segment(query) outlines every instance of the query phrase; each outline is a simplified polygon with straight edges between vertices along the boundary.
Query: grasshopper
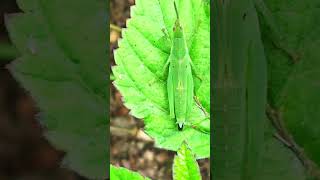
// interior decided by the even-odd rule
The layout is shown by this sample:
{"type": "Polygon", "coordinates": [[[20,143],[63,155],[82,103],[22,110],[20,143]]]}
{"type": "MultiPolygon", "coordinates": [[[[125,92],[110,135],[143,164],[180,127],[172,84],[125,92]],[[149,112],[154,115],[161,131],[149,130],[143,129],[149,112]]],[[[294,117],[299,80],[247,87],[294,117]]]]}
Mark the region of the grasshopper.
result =
{"type": "Polygon", "coordinates": [[[170,113],[170,118],[175,119],[179,130],[182,130],[192,108],[193,99],[194,93],[194,84],[192,72],[193,64],[191,60],[186,42],[184,35],[183,29],[180,23],[179,16],[176,4],[174,1],[174,6],[177,18],[174,25],[173,30],[173,35],[171,51],[168,59],[164,67],[165,71],[169,65],[169,69],[167,83],[167,90],[169,103],[170,113]]]}

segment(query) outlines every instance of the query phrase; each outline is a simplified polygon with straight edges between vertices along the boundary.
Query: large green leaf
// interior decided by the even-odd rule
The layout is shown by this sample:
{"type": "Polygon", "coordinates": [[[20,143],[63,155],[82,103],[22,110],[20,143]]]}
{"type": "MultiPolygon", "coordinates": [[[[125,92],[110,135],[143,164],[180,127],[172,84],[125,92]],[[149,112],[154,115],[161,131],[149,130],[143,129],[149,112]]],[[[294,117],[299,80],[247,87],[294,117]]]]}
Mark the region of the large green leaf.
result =
{"type": "Polygon", "coordinates": [[[222,1],[214,1],[214,15],[213,24],[214,48],[213,75],[214,89],[212,90],[214,102],[213,106],[214,122],[213,150],[213,179],[236,180],[255,180],[259,179],[259,172],[262,162],[262,155],[264,128],[267,84],[266,61],[260,35],[258,18],[254,6],[253,1],[249,0],[238,1],[228,0],[222,1]]]}
{"type": "Polygon", "coordinates": [[[181,146],[177,152],[177,154],[174,159],[173,170],[173,179],[176,180],[201,180],[201,177],[199,167],[193,153],[192,152],[185,141],[181,144],[181,146]]]}
{"type": "Polygon", "coordinates": [[[288,148],[285,144],[275,137],[276,132],[272,126],[269,120],[267,120],[266,130],[265,132],[263,153],[262,166],[259,176],[258,180],[271,180],[269,179],[276,180],[306,180],[306,172],[303,166],[300,161],[292,151],[292,150],[288,148]]]}
{"type": "Polygon", "coordinates": [[[149,178],[145,177],[144,177],[138,173],[130,171],[130,170],[120,167],[116,167],[112,165],[110,165],[110,179],[115,180],[150,180],[149,178]]]}
{"type": "Polygon", "coordinates": [[[99,178],[106,177],[109,154],[107,150],[108,143],[106,137],[108,123],[106,114],[108,77],[106,72],[107,56],[105,47],[107,22],[106,2],[102,0],[71,0],[67,1],[61,0],[18,0],[19,7],[25,12],[7,15],[6,22],[12,40],[22,55],[8,67],[14,76],[33,97],[41,111],[40,120],[47,128],[46,135],[50,141],[59,148],[67,152],[64,162],[64,166],[70,167],[77,171],[81,174],[93,178],[99,178]]]}
{"type": "MultiPolygon", "coordinates": [[[[169,112],[166,88],[166,76],[163,71],[164,65],[169,56],[171,45],[170,39],[165,35],[164,30],[172,38],[173,25],[176,18],[173,0],[137,0],[136,5],[131,8],[131,18],[127,22],[127,28],[122,31],[123,38],[119,43],[119,48],[115,52],[115,59],[117,66],[113,67],[113,71],[115,78],[114,84],[120,91],[124,98],[124,104],[131,110],[131,114],[138,118],[144,119],[146,132],[155,140],[156,146],[172,150],[177,150],[183,141],[187,140],[193,152],[200,158],[209,157],[210,151],[210,135],[194,129],[190,126],[184,128],[182,132],[178,130],[175,120],[169,118],[169,112]]],[[[191,58],[195,66],[195,71],[201,80],[195,77],[195,92],[207,112],[210,112],[210,41],[209,4],[199,0],[176,0],[182,26],[184,30],[191,58]]],[[[205,118],[204,114],[194,102],[193,106],[192,115],[188,120],[188,124],[205,118]]]]}
{"type": "Polygon", "coordinates": [[[315,161],[320,166],[320,156],[319,152],[320,146],[320,114],[320,96],[319,92],[320,86],[319,82],[320,70],[320,55],[319,51],[320,43],[320,28],[319,24],[320,8],[320,1],[316,0],[308,0],[304,1],[296,0],[284,0],[280,2],[275,0],[265,0],[266,6],[265,6],[269,13],[261,17],[262,22],[264,42],[267,54],[268,62],[269,74],[269,101],[278,109],[287,128],[297,144],[302,147],[311,160],[315,161]]]}
{"type": "Polygon", "coordinates": [[[17,57],[18,55],[18,53],[15,47],[14,47],[10,44],[7,42],[4,42],[0,43],[0,61],[6,61],[11,60],[17,57]]]}

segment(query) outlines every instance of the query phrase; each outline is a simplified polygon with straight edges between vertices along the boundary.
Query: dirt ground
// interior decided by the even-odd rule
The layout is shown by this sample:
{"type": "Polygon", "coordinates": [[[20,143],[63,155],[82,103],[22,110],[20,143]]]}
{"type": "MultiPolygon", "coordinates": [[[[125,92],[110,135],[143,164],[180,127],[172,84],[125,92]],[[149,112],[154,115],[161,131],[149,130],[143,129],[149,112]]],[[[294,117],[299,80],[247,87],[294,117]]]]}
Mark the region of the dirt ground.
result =
{"type": "MultiPolygon", "coordinates": [[[[168,180],[172,179],[172,165],[175,152],[159,149],[154,147],[154,144],[150,138],[142,132],[144,126],[143,121],[128,115],[128,110],[123,105],[121,99],[121,95],[110,82],[110,111],[111,121],[110,125],[111,133],[111,137],[110,158],[111,164],[118,166],[125,167],[134,171],[137,171],[143,175],[155,180],[168,180]]],[[[126,20],[130,15],[130,6],[135,4],[134,0],[111,0],[110,3],[111,18],[109,22],[121,28],[126,27],[126,20]]],[[[121,37],[121,33],[111,29],[110,34],[110,65],[114,66],[113,50],[117,48],[117,40],[121,37]]],[[[209,180],[209,159],[198,160],[202,176],[204,180],[209,180]]]]}

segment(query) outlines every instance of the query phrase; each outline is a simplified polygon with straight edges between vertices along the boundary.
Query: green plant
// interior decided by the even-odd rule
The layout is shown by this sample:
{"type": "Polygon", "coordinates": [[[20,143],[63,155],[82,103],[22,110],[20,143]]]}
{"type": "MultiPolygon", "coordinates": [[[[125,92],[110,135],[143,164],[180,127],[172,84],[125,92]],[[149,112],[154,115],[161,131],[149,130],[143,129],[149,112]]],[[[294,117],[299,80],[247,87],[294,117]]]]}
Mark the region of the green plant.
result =
{"type": "Polygon", "coordinates": [[[201,180],[201,177],[199,168],[194,156],[188,146],[186,142],[184,142],[179,149],[175,158],[174,157],[173,174],[173,179],[176,180],[201,180]]]}
{"type": "Polygon", "coordinates": [[[13,75],[32,96],[41,112],[39,119],[46,128],[45,135],[53,145],[62,150],[67,151],[63,161],[63,165],[71,168],[82,175],[92,178],[105,178],[108,173],[107,165],[109,156],[106,137],[106,131],[108,124],[106,113],[107,96],[106,89],[109,80],[106,74],[107,56],[105,46],[107,19],[106,5],[105,1],[99,0],[94,1],[88,0],[72,0],[68,1],[60,0],[51,1],[39,0],[18,0],[17,2],[23,13],[6,15],[6,25],[12,41],[22,55],[8,66],[13,75]]]}
{"type": "Polygon", "coordinates": [[[320,118],[319,89],[319,60],[320,55],[317,50],[320,45],[318,18],[320,14],[319,8],[319,1],[314,0],[304,1],[292,0],[294,1],[285,0],[280,3],[270,0],[259,1],[259,10],[263,41],[268,62],[268,86],[271,87],[268,92],[268,101],[270,105],[268,111],[276,129],[293,153],[300,161],[304,168],[301,168],[306,172],[306,176],[310,176],[320,180],[320,157],[319,153],[320,143],[319,139],[320,135],[319,127],[320,123],[316,120],[320,118]]]}
{"type": "MultiPolygon", "coordinates": [[[[136,5],[131,8],[131,18],[127,22],[127,28],[122,30],[123,39],[119,42],[119,47],[115,52],[115,59],[117,66],[112,68],[115,79],[114,84],[124,97],[124,104],[131,110],[131,114],[136,117],[144,120],[146,133],[155,139],[157,147],[173,150],[177,150],[183,141],[187,140],[191,148],[198,158],[204,158],[209,157],[210,151],[210,135],[198,130],[192,126],[186,127],[181,131],[179,131],[175,121],[169,117],[169,106],[166,88],[166,83],[167,75],[163,73],[163,68],[169,57],[171,46],[171,41],[167,36],[173,37],[173,26],[176,19],[174,8],[173,0],[162,1],[154,0],[137,0],[136,5]]],[[[207,112],[210,112],[210,65],[210,43],[208,37],[210,36],[209,15],[207,11],[210,5],[198,0],[178,0],[176,1],[182,25],[184,29],[186,40],[189,50],[190,55],[201,81],[195,81],[195,91],[200,102],[207,112]]],[[[195,123],[205,118],[205,116],[201,109],[194,103],[192,107],[192,116],[188,119],[188,123],[195,123]]]]}
{"type": "Polygon", "coordinates": [[[116,167],[112,165],[110,165],[110,179],[115,180],[129,179],[132,180],[149,180],[149,178],[141,176],[140,174],[133,172],[121,167],[116,167]]]}
{"type": "MultiPolygon", "coordinates": [[[[155,145],[160,148],[177,151],[181,144],[186,141],[197,159],[202,158],[208,158],[210,155],[210,121],[204,112],[210,112],[210,43],[209,39],[210,35],[210,13],[208,1],[196,0],[137,0],[136,5],[131,7],[131,18],[127,22],[127,28],[121,30],[123,39],[119,40],[119,48],[114,52],[116,64],[112,69],[113,74],[115,79],[113,83],[123,96],[125,106],[131,110],[131,115],[144,120],[145,125],[145,132],[155,140],[155,145]],[[182,130],[178,128],[175,119],[170,118],[169,103],[167,95],[167,82],[168,72],[164,73],[164,67],[169,58],[170,52],[172,47],[173,29],[177,18],[174,6],[174,1],[176,4],[180,22],[184,33],[189,54],[197,77],[193,76],[195,94],[199,102],[194,101],[191,107],[191,112],[186,121],[182,130]]],[[[201,179],[198,168],[186,145],[183,145],[178,153],[180,155],[175,159],[174,172],[174,179],[201,179]],[[183,166],[184,160],[188,161],[187,165],[192,169],[183,166]],[[182,160],[180,156],[187,157],[191,159],[182,160]],[[185,173],[190,175],[190,177],[185,176],[180,173],[185,173]]]]}
{"type": "MultiPolygon", "coordinates": [[[[178,150],[174,160],[173,169],[173,179],[176,180],[201,180],[201,177],[199,168],[194,155],[191,151],[186,142],[183,142],[178,150]]],[[[124,179],[137,180],[149,180],[149,178],[144,177],[140,175],[139,174],[128,170],[124,168],[117,168],[112,165],[111,166],[110,178],[113,180],[120,180],[124,179]]]]}
{"type": "Polygon", "coordinates": [[[215,1],[214,8],[214,26],[213,33],[215,41],[214,51],[216,55],[214,59],[214,96],[216,108],[213,109],[215,115],[214,128],[215,135],[213,141],[216,145],[213,153],[215,157],[213,165],[214,169],[213,174],[214,179],[240,180],[270,179],[279,180],[288,179],[303,180],[312,178],[319,179],[319,130],[319,123],[314,121],[319,118],[318,87],[317,83],[318,71],[318,53],[315,49],[319,46],[319,28],[316,26],[319,2],[314,0],[306,1],[295,0],[291,1],[258,0],[230,1],[215,1]]]}

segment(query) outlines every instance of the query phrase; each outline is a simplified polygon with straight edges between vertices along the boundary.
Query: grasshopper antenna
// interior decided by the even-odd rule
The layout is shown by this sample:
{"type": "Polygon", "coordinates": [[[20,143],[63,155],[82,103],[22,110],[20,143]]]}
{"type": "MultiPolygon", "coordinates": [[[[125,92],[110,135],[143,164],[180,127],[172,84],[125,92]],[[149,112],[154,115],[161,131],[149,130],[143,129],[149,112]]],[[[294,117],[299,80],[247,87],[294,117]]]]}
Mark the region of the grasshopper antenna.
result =
{"type": "Polygon", "coordinates": [[[177,9],[176,2],[174,0],[174,6],[177,18],[179,20],[178,10],[177,9]]]}

